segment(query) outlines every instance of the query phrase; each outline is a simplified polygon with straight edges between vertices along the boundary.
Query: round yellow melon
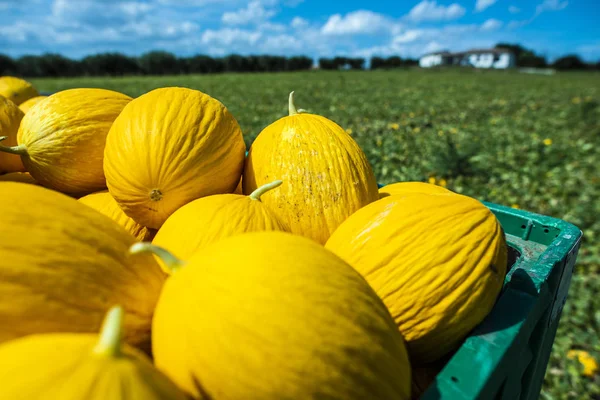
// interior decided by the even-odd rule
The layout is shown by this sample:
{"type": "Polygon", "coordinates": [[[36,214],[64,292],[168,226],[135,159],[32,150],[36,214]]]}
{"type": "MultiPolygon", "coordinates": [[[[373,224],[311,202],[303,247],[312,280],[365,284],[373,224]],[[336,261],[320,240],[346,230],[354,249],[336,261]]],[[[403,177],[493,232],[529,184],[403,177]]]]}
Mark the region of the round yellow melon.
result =
{"type": "Polygon", "coordinates": [[[128,255],[128,248],[137,241],[120,226],[104,215],[64,194],[35,185],[11,182],[0,182],[2,213],[0,226],[0,300],[0,342],[35,333],[60,332],[98,332],[107,308],[120,303],[128,315],[125,321],[125,341],[149,351],[151,319],[166,275],[153,257],[145,255],[135,256],[128,255]]]}
{"type": "Polygon", "coordinates": [[[114,120],[131,98],[118,92],[102,89],[83,88],[66,90],[55,93],[31,109],[22,120],[17,137],[18,145],[11,147],[1,146],[0,151],[20,155],[25,168],[41,185],[67,194],[82,195],[105,189],[106,185],[103,169],[103,159],[106,136],[114,120]]]}
{"type": "Polygon", "coordinates": [[[158,231],[153,241],[154,244],[167,249],[179,258],[186,260],[196,252],[210,244],[230,236],[247,232],[276,230],[281,231],[289,231],[288,227],[267,207],[260,200],[265,193],[278,187],[283,181],[275,181],[258,189],[249,196],[234,194],[224,194],[207,196],[193,201],[185,205],[173,213],[158,231]]]}
{"type": "Polygon", "coordinates": [[[158,229],[173,212],[188,202],[207,195],[233,192],[241,177],[246,146],[239,125],[233,116],[221,102],[197,90],[175,87],[168,87],[153,90],[135,99],[126,106],[113,125],[107,137],[104,165],[108,188],[110,192],[127,215],[143,226],[158,229]]]}
{"type": "Polygon", "coordinates": [[[127,231],[135,237],[139,241],[151,241],[156,233],[156,231],[140,225],[125,214],[108,191],[101,191],[84,196],[78,199],[78,201],[89,206],[107,216],[123,227],[127,231]]]}
{"type": "Polygon", "coordinates": [[[0,181],[4,181],[17,182],[32,184],[38,185],[38,184],[29,173],[25,172],[11,172],[13,173],[8,173],[0,175],[0,181]]]}
{"type": "Polygon", "coordinates": [[[20,104],[19,107],[24,114],[28,112],[30,108],[42,100],[48,97],[49,96],[38,96],[31,98],[20,104]]]}
{"type": "MultiPolygon", "coordinates": [[[[410,399],[411,369],[403,338],[385,306],[367,283],[353,268],[312,240],[285,232],[270,231],[246,233],[230,237],[206,247],[192,256],[187,262],[178,261],[161,248],[157,252],[174,270],[165,283],[153,320],[152,336],[155,365],[183,389],[196,398],[203,396],[215,399],[254,399],[410,399]]],[[[136,252],[152,250],[152,245],[139,243],[130,250],[136,252]]]]}
{"type": "Polygon", "coordinates": [[[276,121],[261,131],[251,146],[247,157],[243,178],[243,191],[247,194],[276,178],[284,181],[282,187],[263,196],[263,202],[273,210],[290,227],[291,232],[305,236],[323,244],[340,223],[357,210],[379,198],[377,183],[371,167],[365,155],[353,138],[334,122],[322,116],[302,112],[298,113],[293,102],[293,91],[289,100],[289,115],[276,121]]]}
{"type": "Polygon", "coordinates": [[[338,255],[360,272],[385,302],[407,342],[412,361],[416,366],[436,360],[455,348],[475,326],[479,324],[492,308],[502,287],[507,267],[507,248],[502,227],[492,212],[479,201],[460,194],[423,194],[415,193],[409,196],[389,196],[371,204],[358,211],[341,224],[324,246],[338,255]]]}
{"type": "MultiPolygon", "coordinates": [[[[15,146],[17,143],[17,137],[19,126],[24,115],[22,111],[11,101],[0,95],[0,144],[7,146],[15,146]]],[[[19,156],[15,154],[0,152],[0,174],[8,172],[22,172],[26,170],[19,156]]]]}
{"type": "Polygon", "coordinates": [[[38,96],[39,94],[36,88],[29,82],[21,78],[10,76],[0,76],[0,95],[14,102],[17,106],[29,99],[38,96]]]}
{"type": "Polygon", "coordinates": [[[415,181],[411,181],[409,182],[399,182],[386,185],[379,189],[379,194],[380,198],[386,197],[392,195],[403,195],[415,193],[436,193],[449,194],[454,193],[440,186],[428,183],[415,181]]]}
{"type": "Polygon", "coordinates": [[[145,354],[121,341],[123,326],[123,309],[117,306],[110,309],[106,316],[100,334],[84,333],[58,333],[36,334],[14,340],[0,345],[0,399],[17,399],[39,400],[54,399],[69,400],[125,400],[134,399],[157,400],[183,400],[190,399],[174,383],[152,365],[151,361],[145,354]]]}

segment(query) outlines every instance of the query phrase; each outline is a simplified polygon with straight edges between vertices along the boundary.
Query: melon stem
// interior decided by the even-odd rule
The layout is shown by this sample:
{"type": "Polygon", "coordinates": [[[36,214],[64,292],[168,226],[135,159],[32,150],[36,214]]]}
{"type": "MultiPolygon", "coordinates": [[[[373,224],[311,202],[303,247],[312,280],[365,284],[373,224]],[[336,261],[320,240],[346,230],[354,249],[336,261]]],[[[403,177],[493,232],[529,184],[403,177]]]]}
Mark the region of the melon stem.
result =
{"type": "Polygon", "coordinates": [[[93,350],[93,353],[98,355],[105,356],[116,357],[121,354],[121,343],[123,328],[123,310],[121,306],[113,306],[107,313],[104,319],[100,333],[99,339],[93,350]]]}
{"type": "MultiPolygon", "coordinates": [[[[27,153],[27,147],[23,144],[11,147],[0,145],[0,151],[7,153],[19,155],[22,155],[27,153]]],[[[0,141],[6,140],[9,137],[5,136],[0,136],[0,141]]]]}
{"type": "Polygon", "coordinates": [[[153,244],[149,242],[138,242],[134,244],[129,248],[129,254],[151,253],[155,255],[161,259],[171,273],[175,272],[185,265],[185,262],[179,259],[167,250],[159,246],[153,244]]]}
{"type": "Polygon", "coordinates": [[[290,116],[298,114],[298,112],[295,106],[294,101],[294,91],[292,91],[289,95],[289,104],[288,106],[289,110],[289,114],[290,116]]]}
{"type": "Polygon", "coordinates": [[[250,199],[258,201],[260,201],[263,194],[275,188],[280,186],[283,182],[282,180],[277,180],[270,183],[265,184],[261,186],[256,189],[249,195],[250,199]]]}

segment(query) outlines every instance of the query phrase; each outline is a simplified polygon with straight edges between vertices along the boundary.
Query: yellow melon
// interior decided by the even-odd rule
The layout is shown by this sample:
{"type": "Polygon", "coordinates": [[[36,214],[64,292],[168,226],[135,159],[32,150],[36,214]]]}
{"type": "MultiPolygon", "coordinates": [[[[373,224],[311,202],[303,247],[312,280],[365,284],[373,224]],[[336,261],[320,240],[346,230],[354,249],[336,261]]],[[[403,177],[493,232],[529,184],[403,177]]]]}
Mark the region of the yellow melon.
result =
{"type": "Polygon", "coordinates": [[[280,219],[287,223],[293,233],[303,235],[323,244],[337,227],[342,222],[355,211],[379,198],[377,183],[371,167],[364,153],[350,135],[336,123],[322,116],[302,112],[298,113],[294,105],[292,92],[289,99],[289,115],[276,121],[261,131],[250,148],[243,175],[243,189],[246,194],[275,179],[282,179],[284,183],[281,188],[263,196],[263,202],[277,213],[280,219]]]}
{"type": "Polygon", "coordinates": [[[2,213],[0,224],[0,300],[0,342],[35,333],[60,332],[97,332],[107,309],[115,304],[121,304],[128,315],[125,321],[125,341],[149,351],[150,325],[155,306],[166,275],[152,256],[128,256],[128,248],[137,241],[120,226],[106,216],[68,196],[39,186],[12,182],[0,182],[2,213]]]}
{"type": "Polygon", "coordinates": [[[36,88],[29,82],[21,78],[10,76],[0,76],[0,95],[14,102],[17,106],[29,99],[38,96],[39,94],[36,88]]]}
{"type": "MultiPolygon", "coordinates": [[[[158,252],[174,269],[164,286],[153,321],[152,336],[155,365],[183,389],[196,398],[203,396],[215,399],[332,399],[410,399],[411,370],[403,339],[385,306],[367,283],[353,268],[312,240],[285,232],[270,231],[246,233],[230,237],[211,245],[196,253],[186,262],[177,261],[162,248],[158,252]]],[[[142,243],[132,246],[131,252],[152,251],[158,247],[142,243]]]]}
{"type": "Polygon", "coordinates": [[[173,212],[188,202],[207,195],[233,192],[241,177],[246,146],[240,128],[234,117],[221,102],[200,91],[185,88],[167,87],[153,90],[135,99],[126,106],[113,125],[108,135],[105,153],[104,167],[109,191],[127,215],[143,226],[158,229],[173,212]]]}
{"type": "Polygon", "coordinates": [[[25,172],[11,172],[13,173],[8,173],[0,175],[0,181],[20,182],[25,183],[38,185],[38,184],[29,173],[25,172]]]}
{"type": "Polygon", "coordinates": [[[380,198],[386,197],[392,195],[403,195],[415,193],[436,193],[449,194],[453,192],[440,186],[428,183],[415,181],[416,182],[411,181],[409,182],[399,182],[386,185],[379,189],[380,198]]]}
{"type": "Polygon", "coordinates": [[[492,212],[479,201],[460,194],[423,194],[415,193],[409,196],[389,196],[371,204],[358,211],[341,224],[324,246],[338,255],[360,272],[385,302],[407,342],[412,361],[417,365],[434,361],[454,349],[465,337],[491,310],[502,287],[507,267],[507,247],[502,227],[492,212]]]}
{"type": "Polygon", "coordinates": [[[117,306],[110,309],[106,316],[100,334],[70,333],[58,333],[36,334],[17,339],[0,345],[0,398],[15,400],[45,400],[49,399],[72,400],[125,400],[134,399],[157,400],[183,400],[190,399],[175,384],[153,366],[151,361],[144,353],[121,342],[124,316],[122,308],[117,306]]]}
{"type": "Polygon", "coordinates": [[[283,181],[274,181],[258,189],[249,196],[234,194],[211,195],[193,201],[185,205],[173,213],[158,231],[152,243],[165,248],[180,258],[187,259],[196,252],[210,244],[230,236],[247,232],[276,230],[283,231],[289,231],[288,227],[266,206],[260,200],[265,193],[278,187],[283,181]]]}
{"type": "Polygon", "coordinates": [[[20,104],[19,107],[24,114],[28,112],[33,106],[42,100],[48,97],[49,96],[38,96],[31,98],[20,104]]]}
{"type": "Polygon", "coordinates": [[[103,171],[103,158],[106,136],[114,120],[131,98],[123,94],[111,90],[84,88],[66,90],[55,93],[31,109],[22,120],[17,137],[18,145],[12,147],[0,146],[0,151],[19,155],[27,171],[42,185],[67,194],[81,195],[105,189],[106,183],[103,171]]]}

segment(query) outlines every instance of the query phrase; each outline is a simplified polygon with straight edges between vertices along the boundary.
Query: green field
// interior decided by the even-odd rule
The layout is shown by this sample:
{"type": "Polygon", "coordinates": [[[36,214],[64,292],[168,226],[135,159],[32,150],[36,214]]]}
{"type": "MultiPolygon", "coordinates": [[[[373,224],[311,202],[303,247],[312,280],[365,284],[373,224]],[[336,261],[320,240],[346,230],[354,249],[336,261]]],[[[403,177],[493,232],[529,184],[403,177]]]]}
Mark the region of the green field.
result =
{"type": "Polygon", "coordinates": [[[557,336],[542,395],[542,399],[577,399],[600,398],[600,376],[590,378],[583,375],[580,364],[565,358],[569,349],[584,349],[600,361],[600,130],[600,73],[566,73],[553,76],[537,76],[506,72],[462,71],[319,72],[264,74],[237,74],[193,76],[68,79],[41,79],[32,81],[42,91],[52,91],[75,87],[100,87],[114,89],[135,96],[161,86],[183,86],[201,90],[221,100],[237,118],[245,134],[248,146],[264,126],[287,114],[287,95],[294,89],[297,106],[332,119],[348,130],[366,152],[381,183],[409,180],[434,181],[455,191],[483,200],[533,211],[569,221],[582,229],[585,237],[557,336]]]}

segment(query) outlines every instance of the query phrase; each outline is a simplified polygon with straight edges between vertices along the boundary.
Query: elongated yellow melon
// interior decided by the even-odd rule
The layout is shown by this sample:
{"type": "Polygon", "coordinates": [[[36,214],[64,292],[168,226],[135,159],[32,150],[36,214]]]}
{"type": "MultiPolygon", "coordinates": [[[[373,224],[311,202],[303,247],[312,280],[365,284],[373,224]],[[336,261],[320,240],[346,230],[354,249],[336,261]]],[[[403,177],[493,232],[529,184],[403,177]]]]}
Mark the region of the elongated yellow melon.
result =
{"type": "MultiPolygon", "coordinates": [[[[13,146],[17,144],[17,137],[19,126],[24,116],[23,112],[11,101],[1,96],[0,97],[0,140],[3,140],[3,143],[8,146],[13,146]]],[[[0,174],[10,172],[24,172],[25,168],[19,156],[18,155],[0,152],[0,174]]]]}
{"type": "Polygon", "coordinates": [[[35,333],[58,332],[97,332],[107,309],[115,304],[121,304],[128,315],[125,321],[125,341],[149,351],[150,325],[154,310],[165,276],[159,264],[151,256],[133,257],[127,255],[128,248],[137,241],[119,225],[104,215],[68,196],[42,187],[23,183],[0,182],[2,213],[0,220],[0,300],[0,342],[35,333]]]}
{"type": "Polygon", "coordinates": [[[188,202],[207,195],[233,192],[241,177],[246,147],[241,130],[236,120],[222,103],[208,95],[197,90],[177,87],[167,87],[153,90],[135,99],[125,107],[111,128],[107,138],[104,166],[109,191],[127,215],[143,226],[158,229],[173,212],[188,202]]]}
{"type": "Polygon", "coordinates": [[[389,196],[371,204],[358,211],[341,224],[324,246],[341,257],[363,275],[386,304],[406,340],[413,364],[417,366],[437,360],[455,348],[464,338],[491,310],[502,287],[507,267],[507,247],[502,227],[492,212],[479,201],[460,194],[426,194],[414,193],[408,196],[389,196]]]}
{"type": "Polygon", "coordinates": [[[24,183],[33,184],[39,185],[38,184],[29,173],[25,172],[11,172],[13,173],[8,173],[0,175],[0,181],[20,182],[24,183]]]}
{"type": "Polygon", "coordinates": [[[68,194],[83,195],[107,188],[103,170],[103,158],[106,136],[114,120],[131,98],[118,92],[102,89],[83,88],[66,90],[55,93],[30,110],[22,120],[17,136],[18,146],[0,146],[0,151],[19,155],[27,171],[42,185],[68,194]]]}
{"type": "Polygon", "coordinates": [[[156,231],[140,225],[133,220],[133,219],[126,215],[108,191],[102,191],[87,195],[78,199],[78,201],[98,211],[107,216],[123,227],[127,231],[140,241],[151,241],[156,233],[156,231]]]}
{"type": "Polygon", "coordinates": [[[100,334],[72,333],[58,333],[36,334],[14,340],[0,345],[0,398],[16,400],[45,400],[49,399],[72,400],[129,400],[133,399],[156,400],[183,400],[190,399],[175,384],[153,366],[151,361],[144,353],[121,342],[123,319],[124,319],[122,307],[112,307],[107,314],[100,334]]]}
{"type": "Polygon", "coordinates": [[[0,95],[14,102],[17,106],[29,99],[39,95],[37,89],[29,82],[21,78],[10,76],[0,76],[0,95]]]}
{"type": "Polygon", "coordinates": [[[152,340],[155,365],[183,389],[197,399],[204,396],[214,399],[312,399],[325,398],[333,400],[384,399],[410,399],[411,369],[403,339],[385,306],[367,283],[353,268],[312,240],[285,232],[271,231],[246,233],[226,238],[197,252],[185,263],[177,260],[162,248],[142,243],[133,246],[131,252],[154,251],[174,269],[162,291],[153,322],[152,340]]]}
{"type": "Polygon", "coordinates": [[[247,232],[276,230],[281,231],[289,231],[288,227],[266,206],[261,201],[261,196],[271,190],[276,190],[283,181],[275,181],[259,188],[249,196],[234,194],[211,195],[193,201],[183,206],[170,216],[156,234],[152,243],[167,249],[181,259],[188,259],[193,254],[210,244],[230,236],[247,232]]]}
{"type": "Polygon", "coordinates": [[[292,92],[289,99],[289,115],[276,121],[261,131],[251,146],[246,161],[243,178],[243,192],[249,194],[258,187],[275,179],[280,179],[285,182],[278,190],[263,195],[263,202],[277,213],[280,219],[288,224],[292,232],[308,237],[323,244],[340,223],[357,210],[379,198],[377,183],[371,167],[364,153],[352,137],[333,121],[318,115],[306,113],[298,113],[294,105],[292,92]]]}

